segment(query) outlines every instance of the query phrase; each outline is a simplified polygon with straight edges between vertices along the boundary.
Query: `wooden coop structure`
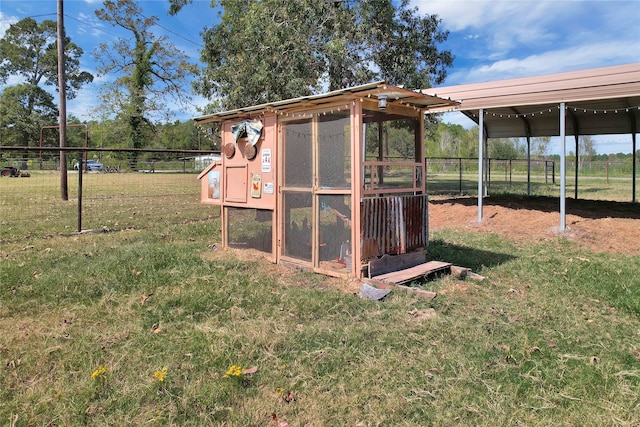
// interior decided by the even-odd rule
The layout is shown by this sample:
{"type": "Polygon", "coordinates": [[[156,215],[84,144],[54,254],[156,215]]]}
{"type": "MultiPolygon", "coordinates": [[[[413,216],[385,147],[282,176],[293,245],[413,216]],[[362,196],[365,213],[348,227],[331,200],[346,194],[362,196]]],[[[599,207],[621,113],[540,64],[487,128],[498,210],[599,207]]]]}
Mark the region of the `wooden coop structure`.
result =
{"type": "Polygon", "coordinates": [[[389,85],[382,81],[326,93],[280,101],[202,116],[194,119],[199,126],[218,121],[221,125],[221,158],[208,165],[200,175],[202,203],[221,206],[222,247],[254,249],[265,253],[273,262],[291,265],[332,276],[353,276],[359,278],[368,275],[369,262],[385,255],[414,254],[428,246],[428,201],[425,185],[424,149],[424,113],[430,109],[456,105],[455,102],[389,85]]]}

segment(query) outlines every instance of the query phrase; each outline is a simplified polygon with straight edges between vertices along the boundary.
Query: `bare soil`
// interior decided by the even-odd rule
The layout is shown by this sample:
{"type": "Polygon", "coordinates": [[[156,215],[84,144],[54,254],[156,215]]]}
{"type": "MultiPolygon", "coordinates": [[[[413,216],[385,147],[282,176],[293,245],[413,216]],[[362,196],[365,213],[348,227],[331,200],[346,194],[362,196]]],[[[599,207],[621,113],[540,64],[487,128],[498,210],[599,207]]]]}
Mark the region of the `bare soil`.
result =
{"type": "Polygon", "coordinates": [[[640,255],[640,204],[614,202],[566,199],[566,231],[560,232],[560,210],[559,199],[543,197],[492,197],[483,198],[483,220],[479,222],[477,201],[476,197],[449,198],[432,196],[429,208],[429,225],[431,230],[452,229],[461,229],[495,233],[505,237],[520,240],[554,239],[564,237],[592,251],[636,255],[640,255]]]}

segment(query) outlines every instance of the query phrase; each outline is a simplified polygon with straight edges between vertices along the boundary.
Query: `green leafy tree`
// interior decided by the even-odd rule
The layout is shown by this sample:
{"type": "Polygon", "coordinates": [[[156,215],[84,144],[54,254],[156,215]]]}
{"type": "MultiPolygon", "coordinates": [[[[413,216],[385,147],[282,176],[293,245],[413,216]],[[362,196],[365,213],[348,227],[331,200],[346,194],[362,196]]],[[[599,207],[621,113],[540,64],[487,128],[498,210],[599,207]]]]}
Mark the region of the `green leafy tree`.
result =
{"type": "MultiPolygon", "coordinates": [[[[22,78],[23,82],[38,87],[42,84],[57,87],[58,81],[57,42],[57,25],[55,21],[46,20],[39,23],[31,18],[26,18],[9,27],[0,41],[0,82],[5,84],[9,76],[22,78]]],[[[82,86],[93,81],[93,75],[80,69],[80,58],[84,51],[71,41],[69,37],[65,37],[65,56],[66,94],[69,99],[73,99],[82,86]]]]}
{"type": "Polygon", "coordinates": [[[426,139],[426,147],[425,151],[427,157],[463,157],[465,158],[477,156],[478,130],[477,126],[467,130],[463,126],[455,124],[439,123],[434,134],[426,139]]]}
{"type": "Polygon", "coordinates": [[[194,121],[189,120],[184,122],[179,121],[175,121],[171,123],[166,123],[161,126],[158,126],[158,139],[160,146],[172,149],[184,149],[193,150],[200,149],[198,141],[198,136],[194,121]]]}
{"type": "MultiPolygon", "coordinates": [[[[0,83],[5,84],[9,77],[18,78],[22,82],[15,86],[5,88],[2,94],[0,120],[0,131],[4,145],[34,145],[39,139],[40,130],[44,125],[56,125],[58,112],[52,96],[44,90],[42,86],[58,86],[57,30],[55,21],[46,20],[39,23],[31,18],[25,18],[9,27],[0,41],[0,83]]],[[[84,51],[72,42],[69,37],[65,37],[65,55],[66,93],[68,98],[74,98],[82,86],[93,81],[93,75],[80,69],[80,58],[84,51]]]]}
{"type": "Polygon", "coordinates": [[[489,157],[497,159],[513,159],[524,158],[526,150],[525,146],[519,142],[518,138],[497,138],[495,139],[491,139],[489,143],[489,157]]]}
{"type": "MultiPolygon", "coordinates": [[[[381,79],[410,88],[425,88],[442,82],[446,74],[445,70],[452,62],[451,52],[439,50],[437,44],[446,40],[448,33],[439,29],[440,21],[435,15],[419,16],[416,8],[409,8],[409,1],[374,0],[362,1],[291,0],[285,2],[278,0],[212,1],[212,6],[221,9],[221,22],[205,29],[203,35],[205,45],[201,57],[206,66],[196,84],[197,92],[211,98],[222,98],[221,108],[228,109],[317,93],[327,87],[333,90],[381,79]]],[[[174,14],[192,0],[170,0],[174,14]]]]}
{"type": "Polygon", "coordinates": [[[131,34],[131,38],[121,38],[111,45],[103,44],[96,50],[95,57],[99,64],[99,74],[114,73],[118,76],[114,83],[106,86],[102,93],[104,104],[109,105],[115,115],[127,122],[131,148],[142,148],[152,136],[153,126],[149,118],[152,114],[167,113],[166,100],[168,96],[184,107],[190,100],[189,93],[184,90],[188,76],[196,71],[194,66],[187,61],[187,56],[179,50],[163,36],[158,38],[151,30],[158,18],[154,16],[148,18],[143,15],[139,3],[129,0],[106,0],[103,8],[96,11],[97,17],[113,26],[121,27],[131,34]]]}
{"type": "Polygon", "coordinates": [[[0,125],[1,145],[16,146],[38,146],[41,126],[56,124],[58,110],[54,102],[53,96],[41,88],[30,84],[21,84],[14,86],[6,87],[0,96],[0,125]]]}
{"type": "Polygon", "coordinates": [[[531,154],[536,157],[543,158],[547,156],[551,142],[551,137],[535,137],[531,139],[531,154]]]}

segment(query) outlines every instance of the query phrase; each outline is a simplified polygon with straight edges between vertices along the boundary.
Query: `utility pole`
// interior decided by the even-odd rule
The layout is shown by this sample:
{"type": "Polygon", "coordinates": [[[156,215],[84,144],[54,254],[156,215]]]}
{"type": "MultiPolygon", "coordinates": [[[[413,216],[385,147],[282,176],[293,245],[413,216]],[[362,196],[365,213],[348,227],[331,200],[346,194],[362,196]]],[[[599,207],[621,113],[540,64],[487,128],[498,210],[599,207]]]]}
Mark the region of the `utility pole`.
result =
{"type": "MultiPolygon", "coordinates": [[[[60,140],[59,145],[61,149],[67,147],[66,120],[66,90],[65,67],[65,47],[64,42],[65,36],[64,25],[63,0],[57,0],[57,39],[58,61],[58,80],[60,105],[59,108],[59,132],[60,140]]],[[[60,150],[60,179],[61,199],[67,201],[68,197],[67,168],[66,155],[66,151],[60,150]]],[[[80,161],[80,168],[84,167],[83,161],[80,161]]]]}

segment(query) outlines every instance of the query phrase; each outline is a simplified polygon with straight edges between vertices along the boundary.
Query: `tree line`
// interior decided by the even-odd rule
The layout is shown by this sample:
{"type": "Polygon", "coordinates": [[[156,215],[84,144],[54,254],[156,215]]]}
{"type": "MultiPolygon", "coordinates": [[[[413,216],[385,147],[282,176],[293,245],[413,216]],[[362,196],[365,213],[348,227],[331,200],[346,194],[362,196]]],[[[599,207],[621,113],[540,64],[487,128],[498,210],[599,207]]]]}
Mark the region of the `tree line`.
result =
{"type": "MultiPolygon", "coordinates": [[[[89,127],[89,146],[123,148],[219,149],[217,133],[197,128],[193,122],[172,120],[169,105],[188,108],[193,95],[200,94],[212,101],[198,112],[203,114],[313,94],[380,80],[411,89],[424,89],[443,83],[454,54],[439,47],[449,37],[437,15],[420,15],[417,9],[409,7],[409,1],[373,0],[265,0],[211,1],[211,9],[221,17],[217,23],[203,29],[199,64],[195,64],[165,36],[158,36],[152,31],[159,17],[145,15],[141,3],[131,0],[105,0],[95,12],[96,17],[107,24],[124,30],[125,36],[101,45],[91,54],[96,59],[98,76],[111,77],[100,88],[100,104],[92,113],[94,118],[83,123],[89,127]]],[[[43,127],[57,125],[58,108],[49,88],[57,88],[57,50],[55,21],[26,18],[10,26],[0,41],[0,84],[5,85],[10,76],[21,83],[5,87],[0,94],[0,145],[36,146],[43,127]]],[[[427,115],[425,146],[427,157],[477,157],[478,129],[443,123],[438,116],[427,115]]],[[[65,45],[67,97],[72,100],[82,87],[93,84],[94,76],[81,68],[82,49],[66,36],[65,45]]],[[[488,154],[491,158],[512,159],[527,157],[527,146],[520,138],[490,139],[488,154]]],[[[549,158],[551,138],[531,138],[531,153],[534,158],[549,158]]],[[[580,160],[598,159],[593,138],[580,137],[580,160]]],[[[194,0],[167,0],[170,15],[179,14],[183,8],[190,7],[194,0]]],[[[85,136],[79,131],[68,131],[68,146],[83,146],[85,136]]],[[[390,142],[391,155],[402,155],[407,149],[400,138],[390,142]]],[[[58,136],[54,129],[43,132],[44,145],[57,146],[58,136]]],[[[80,118],[69,116],[68,124],[80,124],[80,118]]]]}
{"type": "MultiPolygon", "coordinates": [[[[110,43],[102,43],[92,54],[98,65],[98,75],[111,77],[100,88],[100,106],[92,112],[95,117],[91,122],[91,146],[108,146],[184,148],[203,147],[203,135],[188,122],[182,123],[170,120],[168,104],[187,107],[195,93],[212,100],[200,113],[207,113],[318,93],[380,80],[414,89],[425,88],[442,83],[453,60],[452,52],[439,48],[449,34],[440,28],[441,20],[435,15],[419,15],[417,8],[409,8],[409,1],[373,0],[364,1],[340,0],[261,0],[211,1],[212,14],[219,13],[219,22],[202,30],[203,45],[199,64],[194,64],[164,36],[157,36],[153,30],[159,17],[145,15],[141,3],[131,0],[105,0],[94,13],[104,23],[123,30],[126,35],[110,43]]],[[[35,145],[42,127],[57,124],[58,108],[47,86],[57,88],[57,65],[56,22],[48,20],[38,22],[31,18],[25,18],[8,29],[0,41],[0,84],[6,84],[9,77],[22,79],[20,84],[5,87],[0,94],[0,145],[35,145]]],[[[67,97],[72,100],[81,88],[92,83],[95,76],[80,68],[82,49],[66,36],[66,65],[67,97]]],[[[167,0],[171,16],[192,5],[192,0],[167,0]]],[[[70,117],[69,124],[78,119],[70,117]]]]}

